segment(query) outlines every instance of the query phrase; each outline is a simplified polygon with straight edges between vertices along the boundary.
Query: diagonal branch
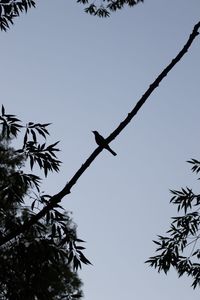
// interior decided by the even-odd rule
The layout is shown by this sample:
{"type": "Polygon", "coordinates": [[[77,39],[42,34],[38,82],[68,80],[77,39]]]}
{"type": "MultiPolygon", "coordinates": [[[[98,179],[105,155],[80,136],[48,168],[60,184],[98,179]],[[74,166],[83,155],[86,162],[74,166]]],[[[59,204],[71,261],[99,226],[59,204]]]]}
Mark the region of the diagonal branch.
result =
{"type": "Polygon", "coordinates": [[[174,59],[172,59],[171,63],[163,70],[149,87],[137,103],[133,109],[127,116],[124,121],[120,123],[120,124],[110,135],[107,139],[109,143],[116,138],[119,134],[128,124],[137,113],[152,93],[159,85],[160,83],[168,74],[187,52],[195,38],[199,35],[200,21],[194,26],[194,27],[192,32],[189,37],[186,43],[181,50],[174,59]]]}
{"type": "MultiPolygon", "coordinates": [[[[77,181],[95,159],[99,155],[103,148],[99,146],[94,151],[85,162],[78,170],[71,179],[59,193],[53,196],[49,202],[40,212],[33,216],[30,220],[26,222],[19,228],[3,237],[0,238],[0,245],[2,245],[14,238],[18,235],[26,231],[40,219],[45,216],[46,213],[55,207],[62,200],[64,196],[68,195],[71,191],[71,188],[75,185],[77,181]]],[[[152,93],[159,85],[160,83],[168,74],[187,52],[195,38],[199,35],[200,20],[194,27],[192,32],[189,37],[186,43],[178,54],[158,76],[154,81],[149,87],[137,103],[133,109],[127,116],[111,134],[106,139],[108,143],[114,140],[129,123],[138,112],[152,93]]]]}

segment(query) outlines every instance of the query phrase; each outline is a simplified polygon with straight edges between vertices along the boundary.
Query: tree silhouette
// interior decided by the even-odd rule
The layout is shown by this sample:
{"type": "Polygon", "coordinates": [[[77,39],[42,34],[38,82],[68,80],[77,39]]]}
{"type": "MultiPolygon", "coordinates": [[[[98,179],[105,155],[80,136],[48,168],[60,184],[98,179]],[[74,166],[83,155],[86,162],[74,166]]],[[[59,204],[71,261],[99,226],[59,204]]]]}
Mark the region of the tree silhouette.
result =
{"type": "MultiPolygon", "coordinates": [[[[62,226],[62,219],[60,221],[58,208],[61,208],[60,203],[64,197],[71,193],[72,188],[87,169],[104,148],[115,139],[132,120],[162,81],[187,52],[194,40],[199,35],[200,21],[194,27],[186,43],[176,56],[150,85],[132,110],[113,132],[106,138],[104,146],[100,144],[81,166],[60,192],[52,196],[46,195],[41,195],[32,202],[33,210],[36,202],[40,204],[38,212],[29,213],[20,219],[12,226],[2,232],[0,236],[0,245],[3,247],[14,240],[25,236],[27,232],[32,232],[33,229],[42,227],[44,222],[50,223],[51,237],[58,248],[66,244],[69,250],[68,259],[68,263],[72,262],[75,269],[81,266],[81,262],[88,264],[90,263],[82,253],[83,247],[75,245],[80,240],[73,236],[71,237],[68,231],[63,230],[62,226]]],[[[196,248],[199,237],[198,231],[200,220],[198,212],[194,210],[194,206],[198,206],[200,202],[200,195],[195,195],[191,189],[187,188],[179,191],[172,191],[173,195],[171,202],[178,205],[178,210],[184,210],[184,216],[174,218],[170,228],[168,237],[159,236],[159,240],[154,242],[160,247],[156,250],[162,253],[151,258],[147,261],[152,266],[167,273],[171,266],[175,267],[179,275],[186,274],[193,277],[193,288],[200,284],[200,265],[192,259],[200,259],[200,251],[196,248]],[[189,255],[183,255],[183,252],[188,249],[188,245],[192,245],[192,249],[189,255]],[[192,238],[192,242],[188,242],[188,238],[192,238]]],[[[60,162],[55,154],[57,142],[48,146],[44,143],[39,145],[37,142],[36,132],[45,138],[48,133],[46,127],[50,124],[35,124],[29,123],[26,129],[23,147],[16,152],[20,155],[25,155],[26,159],[29,159],[31,168],[37,163],[44,171],[46,177],[49,171],[58,171],[60,162]]],[[[109,16],[111,12],[119,10],[126,6],[133,6],[144,1],[124,0],[103,0],[95,4],[90,2],[90,0],[77,0],[76,2],[83,4],[87,13],[101,17],[105,17],[109,16]]],[[[19,16],[21,12],[26,11],[30,8],[35,6],[36,1],[25,0],[21,1],[5,1],[0,1],[1,14],[0,17],[0,26],[2,30],[7,30],[13,22],[14,17],[19,16]]],[[[2,127],[2,135],[6,134],[8,138],[12,135],[16,137],[19,131],[23,128],[17,118],[11,115],[6,115],[3,107],[2,114],[0,119],[2,127]]],[[[26,184],[33,185],[38,189],[38,178],[28,176],[25,180],[26,184]]],[[[193,171],[199,172],[200,168],[200,163],[196,160],[191,160],[193,167],[193,171]]]]}
{"type": "MultiPolygon", "coordinates": [[[[76,270],[81,267],[81,263],[89,264],[90,263],[83,254],[84,247],[78,245],[84,241],[77,238],[76,227],[69,215],[61,206],[57,205],[42,218],[22,234],[16,236],[1,247],[0,256],[1,273],[0,278],[0,299],[4,300],[9,299],[28,299],[32,300],[39,299],[51,299],[49,300],[78,298],[82,298],[81,282],[77,275],[76,270]]],[[[36,163],[44,173],[46,177],[50,171],[58,171],[60,163],[55,153],[60,149],[56,148],[57,143],[46,145],[46,142],[41,144],[38,140],[45,139],[49,133],[47,128],[50,124],[29,123],[25,126],[21,125],[20,120],[13,115],[6,113],[2,105],[0,143],[0,236],[2,237],[16,230],[35,216],[36,212],[46,205],[51,197],[41,192],[40,187],[41,183],[41,179],[32,173],[26,173],[23,171],[26,161],[30,161],[31,170],[36,163]],[[21,130],[25,130],[24,135],[23,144],[21,148],[17,150],[11,147],[12,142],[21,130]]]]}
{"type": "MultiPolygon", "coordinates": [[[[191,188],[186,187],[179,190],[171,190],[172,196],[170,202],[177,206],[177,210],[180,215],[172,218],[172,222],[166,236],[158,235],[158,240],[153,242],[159,247],[156,250],[158,254],[149,258],[146,262],[151,266],[156,268],[159,272],[163,271],[167,274],[171,267],[174,267],[179,276],[186,275],[192,278],[193,282],[192,284],[193,288],[200,286],[200,265],[199,261],[200,257],[200,249],[198,244],[200,237],[200,215],[199,211],[200,207],[200,194],[195,194],[191,188]]],[[[192,171],[198,174],[200,171],[200,161],[192,158],[189,162],[192,166],[192,171]]]]}

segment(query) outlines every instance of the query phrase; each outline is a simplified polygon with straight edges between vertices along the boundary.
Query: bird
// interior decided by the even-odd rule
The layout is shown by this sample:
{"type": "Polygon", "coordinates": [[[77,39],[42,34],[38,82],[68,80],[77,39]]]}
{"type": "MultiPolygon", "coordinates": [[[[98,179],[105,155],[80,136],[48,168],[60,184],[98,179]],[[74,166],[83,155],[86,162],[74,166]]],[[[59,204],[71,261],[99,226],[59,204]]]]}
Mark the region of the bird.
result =
{"type": "Polygon", "coordinates": [[[104,148],[109,151],[112,155],[116,156],[118,154],[116,153],[111,149],[106,141],[103,136],[102,136],[97,132],[99,131],[91,131],[93,132],[95,136],[95,140],[98,145],[103,148],[104,148]]]}

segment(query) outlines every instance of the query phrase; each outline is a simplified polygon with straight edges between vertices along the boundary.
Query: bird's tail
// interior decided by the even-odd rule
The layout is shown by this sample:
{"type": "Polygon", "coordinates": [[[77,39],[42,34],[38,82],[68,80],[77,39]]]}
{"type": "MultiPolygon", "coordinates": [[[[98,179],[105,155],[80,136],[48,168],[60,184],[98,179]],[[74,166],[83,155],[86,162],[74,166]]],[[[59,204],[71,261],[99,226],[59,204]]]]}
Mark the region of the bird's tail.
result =
{"type": "Polygon", "coordinates": [[[109,146],[107,150],[111,153],[112,153],[112,155],[116,156],[117,154],[117,153],[113,151],[109,146]]]}

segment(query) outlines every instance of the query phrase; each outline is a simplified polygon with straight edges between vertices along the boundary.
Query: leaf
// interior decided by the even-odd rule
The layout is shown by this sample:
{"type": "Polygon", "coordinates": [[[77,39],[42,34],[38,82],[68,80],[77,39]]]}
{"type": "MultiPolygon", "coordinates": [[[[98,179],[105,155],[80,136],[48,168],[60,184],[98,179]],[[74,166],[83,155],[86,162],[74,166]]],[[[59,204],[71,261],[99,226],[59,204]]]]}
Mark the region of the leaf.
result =
{"type": "Polygon", "coordinates": [[[52,237],[55,237],[56,233],[56,226],[57,225],[53,224],[52,229],[52,237]]]}
{"type": "Polygon", "coordinates": [[[52,124],[53,123],[46,123],[41,125],[42,127],[46,127],[52,124]]]}
{"type": "Polygon", "coordinates": [[[87,264],[91,264],[91,262],[84,256],[82,252],[78,250],[77,252],[79,253],[80,258],[81,262],[82,262],[87,265],[87,264]]]}
{"type": "Polygon", "coordinates": [[[71,251],[68,257],[68,264],[70,264],[74,256],[72,251],[71,251]]]}
{"type": "Polygon", "coordinates": [[[47,211],[46,216],[46,223],[49,224],[50,218],[50,213],[51,212],[47,211]]]}
{"type": "Polygon", "coordinates": [[[27,130],[24,136],[24,139],[23,144],[24,144],[23,148],[24,148],[27,142],[27,137],[28,135],[27,130]]]}
{"type": "Polygon", "coordinates": [[[36,200],[34,200],[31,205],[31,209],[33,210],[35,205],[36,200]]]}
{"type": "Polygon", "coordinates": [[[33,169],[34,161],[34,159],[32,155],[29,156],[30,161],[30,165],[31,171],[33,169]]]}
{"type": "Polygon", "coordinates": [[[50,151],[50,150],[53,151],[51,150],[56,151],[61,151],[59,149],[55,148],[54,147],[61,141],[58,141],[48,146],[46,149],[50,151]]]}
{"type": "Polygon", "coordinates": [[[42,135],[46,140],[46,135],[45,134],[40,128],[36,128],[36,129],[40,135],[42,135]]]}
{"type": "Polygon", "coordinates": [[[40,147],[40,151],[43,151],[45,148],[45,143],[43,143],[40,147]]]}
{"type": "Polygon", "coordinates": [[[34,142],[37,143],[37,140],[36,135],[33,129],[31,129],[31,131],[32,137],[34,142]]]}
{"type": "Polygon", "coordinates": [[[76,250],[84,250],[86,248],[81,246],[76,246],[76,250]]]}
{"type": "Polygon", "coordinates": [[[5,109],[3,105],[2,106],[2,110],[1,108],[2,114],[3,117],[5,114],[5,109]]]}
{"type": "Polygon", "coordinates": [[[153,241],[154,243],[160,246],[161,244],[161,243],[154,240],[153,241]]]}
{"type": "Polygon", "coordinates": [[[78,239],[74,240],[77,242],[81,242],[85,243],[85,241],[81,239],[76,238],[78,239]]]}
{"type": "Polygon", "coordinates": [[[81,264],[79,260],[75,255],[73,258],[73,267],[75,271],[77,271],[79,267],[81,270],[81,264]]]}

